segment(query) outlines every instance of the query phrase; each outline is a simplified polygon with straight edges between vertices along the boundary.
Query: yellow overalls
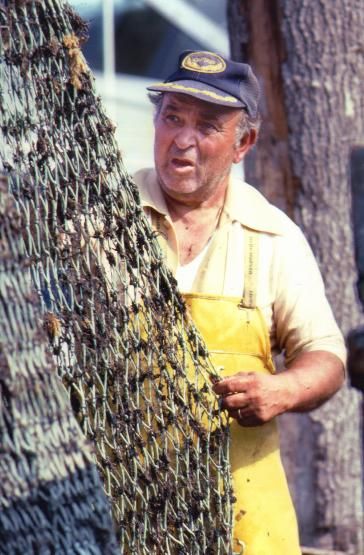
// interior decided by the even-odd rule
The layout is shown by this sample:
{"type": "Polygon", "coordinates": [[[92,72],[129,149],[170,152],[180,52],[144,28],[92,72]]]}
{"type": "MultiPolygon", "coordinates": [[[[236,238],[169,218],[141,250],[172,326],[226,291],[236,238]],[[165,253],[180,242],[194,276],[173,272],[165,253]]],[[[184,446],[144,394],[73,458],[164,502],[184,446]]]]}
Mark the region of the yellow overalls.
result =
{"type": "MultiPolygon", "coordinates": [[[[276,422],[272,421],[259,427],[242,427],[232,418],[231,423],[231,444],[230,457],[235,497],[232,552],[244,555],[301,555],[296,518],[280,456],[278,432],[276,422]]],[[[243,298],[215,296],[196,293],[184,294],[185,300],[194,323],[204,339],[215,368],[221,368],[221,377],[232,375],[240,371],[271,373],[275,372],[272,360],[267,326],[260,310],[256,305],[256,267],[258,256],[258,233],[245,229],[245,250],[244,273],[245,285],[243,298]]],[[[165,248],[165,239],[161,238],[161,246],[165,248]]]]}

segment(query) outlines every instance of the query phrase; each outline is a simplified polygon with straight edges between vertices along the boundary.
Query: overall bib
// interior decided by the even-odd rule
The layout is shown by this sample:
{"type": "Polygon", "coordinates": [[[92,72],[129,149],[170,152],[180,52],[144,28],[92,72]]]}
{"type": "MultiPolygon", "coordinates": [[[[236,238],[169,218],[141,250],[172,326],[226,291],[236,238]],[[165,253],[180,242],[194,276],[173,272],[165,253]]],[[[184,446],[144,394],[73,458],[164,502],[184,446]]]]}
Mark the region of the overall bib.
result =
{"type": "MultiPolygon", "coordinates": [[[[275,420],[258,427],[241,427],[236,420],[231,419],[231,439],[230,458],[234,490],[233,533],[232,553],[243,555],[301,555],[296,517],[280,457],[278,432],[275,420]]],[[[191,318],[206,343],[210,357],[216,369],[220,369],[220,377],[229,376],[242,371],[251,372],[274,373],[275,369],[272,361],[268,330],[264,318],[256,304],[256,289],[259,233],[245,228],[244,298],[189,293],[184,296],[191,318]]],[[[163,251],[167,252],[165,239],[163,235],[158,237],[163,251]]],[[[155,226],[159,231],[160,223],[157,215],[155,226]]]]}
{"type": "MultiPolygon", "coordinates": [[[[236,420],[231,420],[231,443],[230,458],[235,496],[233,528],[233,552],[248,555],[300,555],[298,534],[296,518],[280,457],[278,432],[275,420],[259,427],[241,427],[236,420]]],[[[259,308],[255,307],[256,289],[256,271],[258,236],[255,232],[246,231],[245,282],[244,299],[190,293],[184,295],[191,317],[206,343],[215,368],[220,368],[221,377],[232,375],[240,371],[270,373],[274,372],[267,327],[259,308]]]]}

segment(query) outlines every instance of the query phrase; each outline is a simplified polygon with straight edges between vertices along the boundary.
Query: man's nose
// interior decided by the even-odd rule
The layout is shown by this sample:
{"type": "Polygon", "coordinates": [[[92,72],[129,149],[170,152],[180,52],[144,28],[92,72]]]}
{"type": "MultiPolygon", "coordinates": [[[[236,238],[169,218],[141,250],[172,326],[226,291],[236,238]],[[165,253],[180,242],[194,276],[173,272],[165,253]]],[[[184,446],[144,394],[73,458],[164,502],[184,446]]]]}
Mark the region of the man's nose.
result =
{"type": "Polygon", "coordinates": [[[197,139],[196,130],[192,127],[188,126],[184,126],[178,130],[175,134],[174,141],[177,147],[183,150],[185,150],[190,147],[196,145],[197,139]]]}

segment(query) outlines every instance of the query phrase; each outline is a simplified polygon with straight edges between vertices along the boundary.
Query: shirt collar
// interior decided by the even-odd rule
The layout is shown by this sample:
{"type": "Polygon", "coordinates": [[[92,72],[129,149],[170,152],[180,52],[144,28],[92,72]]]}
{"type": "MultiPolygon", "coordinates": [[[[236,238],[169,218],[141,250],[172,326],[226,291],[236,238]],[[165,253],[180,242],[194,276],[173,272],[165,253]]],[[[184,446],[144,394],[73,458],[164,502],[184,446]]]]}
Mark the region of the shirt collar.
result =
{"type": "Polygon", "coordinates": [[[134,176],[134,180],[138,187],[140,194],[142,207],[144,208],[148,207],[153,209],[159,213],[165,216],[169,215],[168,209],[162,192],[158,183],[155,170],[150,168],[139,170],[134,176]]]}
{"type": "Polygon", "coordinates": [[[231,176],[225,201],[224,210],[225,215],[232,221],[237,221],[246,227],[263,232],[280,235],[284,233],[284,217],[281,211],[269,202],[256,188],[249,185],[237,177],[231,176]]]}
{"type": "MultiPolygon", "coordinates": [[[[263,232],[280,235],[284,233],[282,214],[280,210],[268,202],[265,198],[258,190],[244,182],[239,178],[231,176],[223,210],[224,217],[231,221],[237,221],[246,227],[263,232]]],[[[156,177],[156,173],[154,169],[144,169],[139,171],[134,175],[134,179],[139,189],[140,193],[142,206],[150,208],[165,216],[169,217],[168,209],[164,198],[156,177]]]]}

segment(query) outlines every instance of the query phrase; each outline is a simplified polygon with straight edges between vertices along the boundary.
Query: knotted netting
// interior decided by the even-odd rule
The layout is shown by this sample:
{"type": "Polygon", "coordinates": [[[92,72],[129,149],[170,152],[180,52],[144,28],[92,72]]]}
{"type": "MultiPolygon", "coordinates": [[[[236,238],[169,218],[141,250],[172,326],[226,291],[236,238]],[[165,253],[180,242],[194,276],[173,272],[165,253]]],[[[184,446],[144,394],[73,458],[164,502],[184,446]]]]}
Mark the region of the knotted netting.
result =
{"type": "Polygon", "coordinates": [[[41,326],[39,299],[32,288],[28,264],[24,254],[24,247],[21,235],[21,220],[13,199],[7,192],[7,182],[0,180],[0,412],[0,554],[5,555],[49,555],[55,553],[74,553],[96,555],[117,555],[119,551],[111,522],[108,504],[89,448],[72,412],[68,397],[54,370],[54,364],[46,347],[47,337],[41,326]]]}
{"type": "Polygon", "coordinates": [[[114,137],[114,129],[93,89],[92,78],[79,49],[87,31],[83,22],[66,3],[54,0],[2,1],[0,12],[1,49],[0,54],[0,155],[2,171],[11,172],[10,189],[23,222],[23,241],[34,287],[42,303],[43,318],[59,375],[68,392],[71,405],[85,436],[93,442],[97,465],[108,497],[122,553],[147,554],[215,554],[230,553],[232,509],[228,422],[211,391],[211,383],[216,377],[204,345],[189,318],[173,277],[164,265],[156,237],[143,213],[136,188],[124,169],[114,137]]]}

